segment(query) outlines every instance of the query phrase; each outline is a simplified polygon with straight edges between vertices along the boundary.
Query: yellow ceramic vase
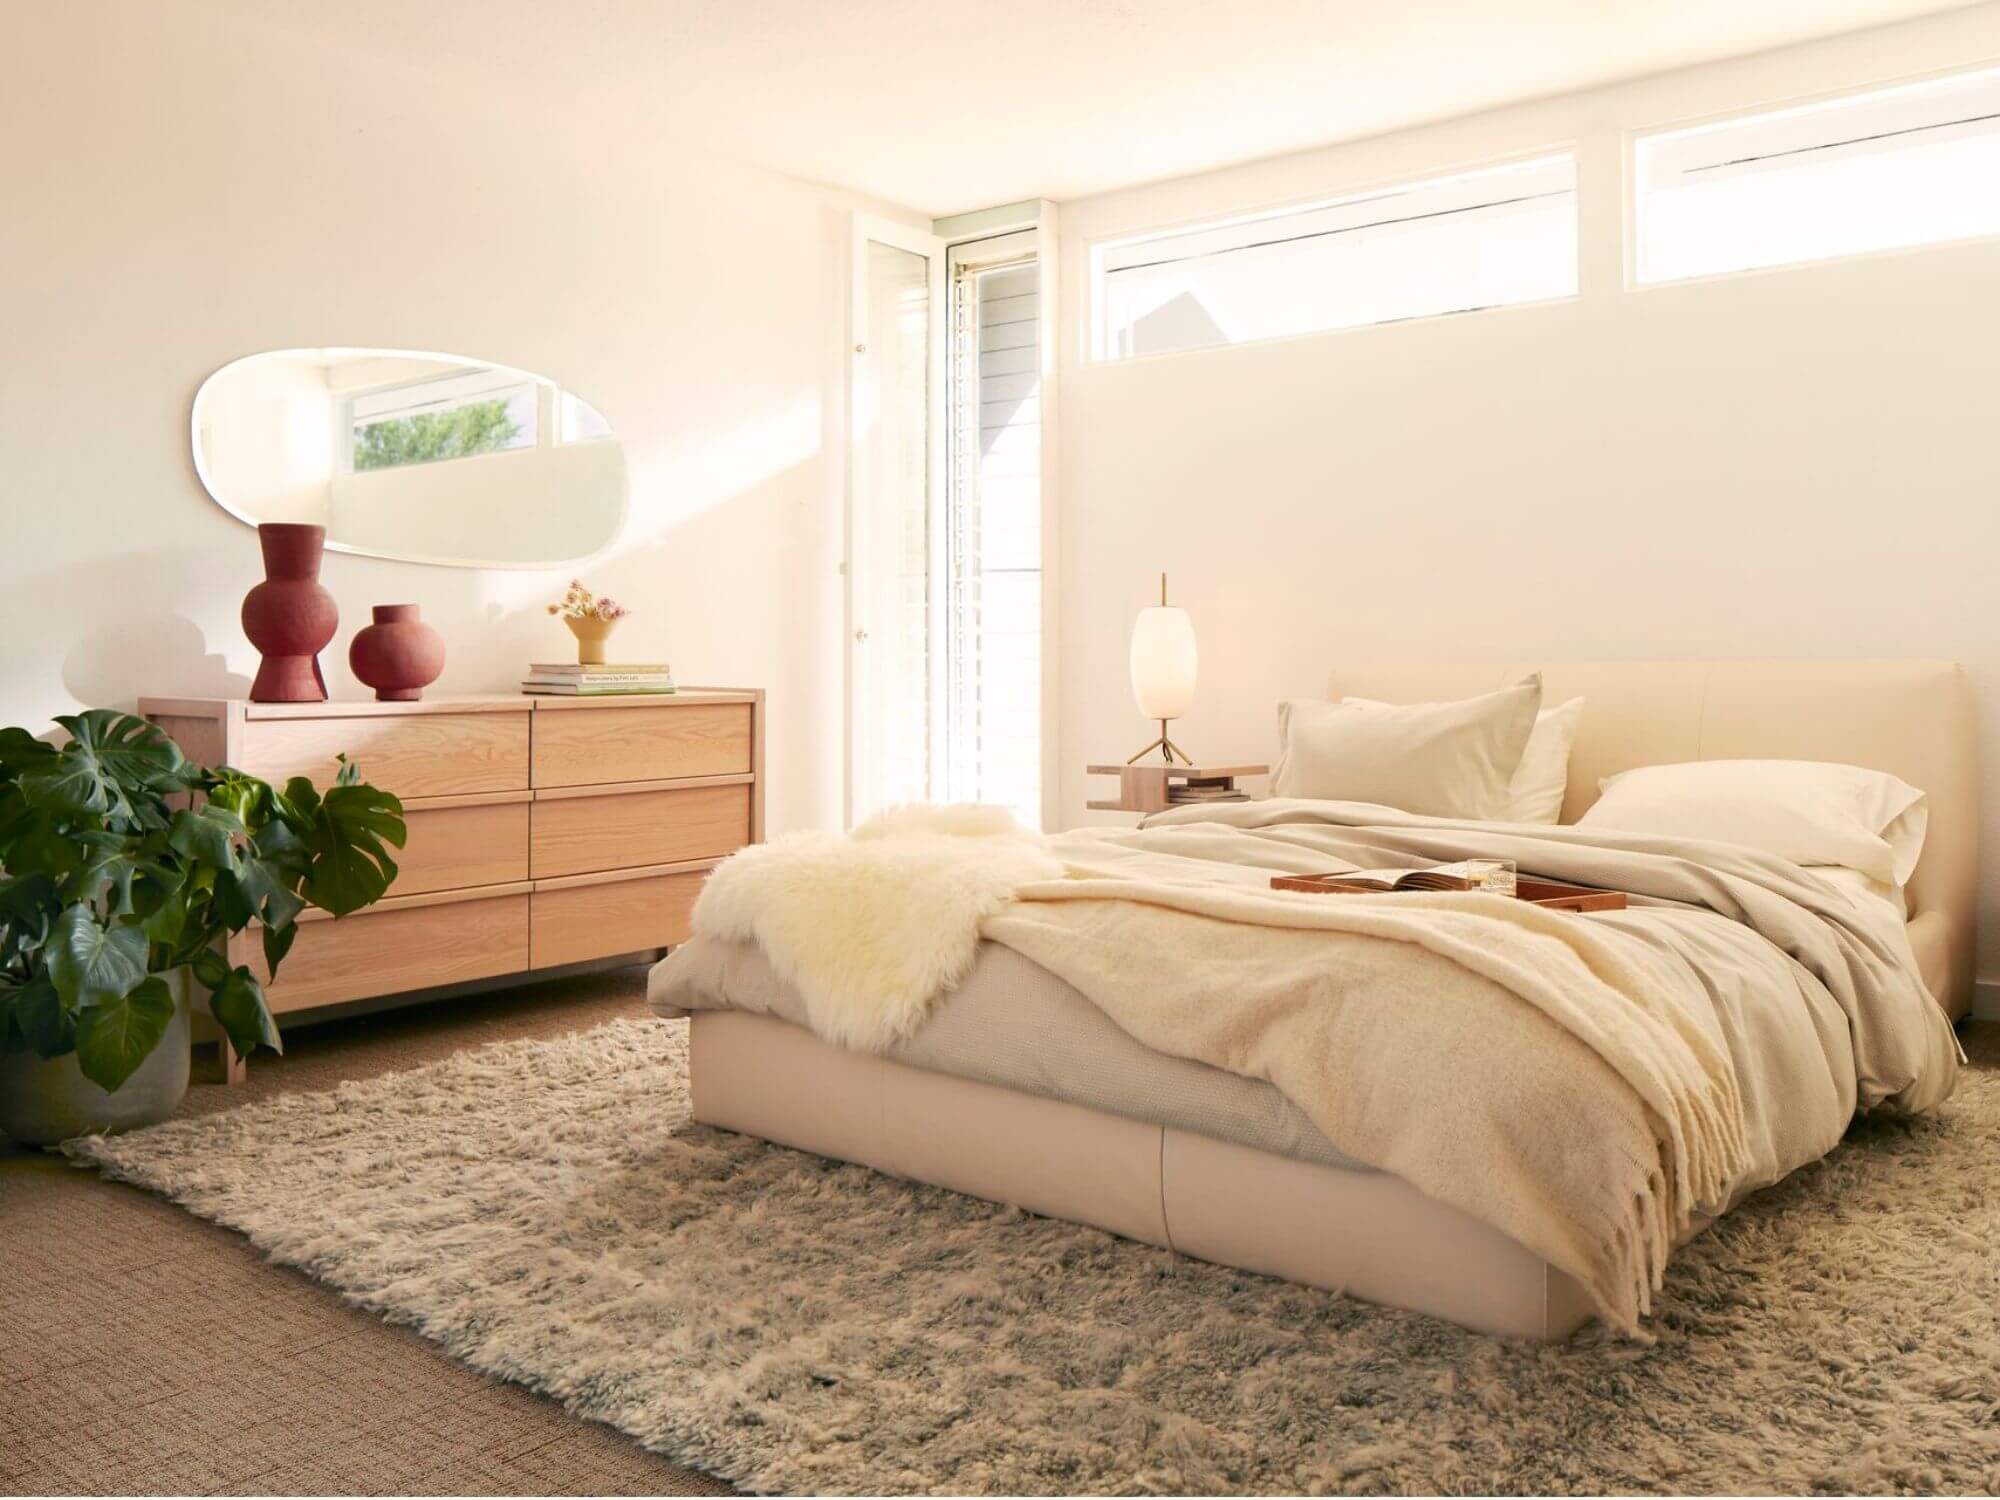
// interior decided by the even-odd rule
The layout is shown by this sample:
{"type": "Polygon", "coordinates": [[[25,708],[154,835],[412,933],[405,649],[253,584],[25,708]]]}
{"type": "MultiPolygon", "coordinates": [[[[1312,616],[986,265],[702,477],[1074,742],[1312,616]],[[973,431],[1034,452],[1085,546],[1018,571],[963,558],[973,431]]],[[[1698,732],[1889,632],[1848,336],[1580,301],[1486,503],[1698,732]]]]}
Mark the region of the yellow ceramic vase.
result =
{"type": "Polygon", "coordinates": [[[616,623],[615,619],[565,617],[565,622],[576,639],[579,665],[603,665],[606,661],[605,649],[607,640],[616,623]]]}

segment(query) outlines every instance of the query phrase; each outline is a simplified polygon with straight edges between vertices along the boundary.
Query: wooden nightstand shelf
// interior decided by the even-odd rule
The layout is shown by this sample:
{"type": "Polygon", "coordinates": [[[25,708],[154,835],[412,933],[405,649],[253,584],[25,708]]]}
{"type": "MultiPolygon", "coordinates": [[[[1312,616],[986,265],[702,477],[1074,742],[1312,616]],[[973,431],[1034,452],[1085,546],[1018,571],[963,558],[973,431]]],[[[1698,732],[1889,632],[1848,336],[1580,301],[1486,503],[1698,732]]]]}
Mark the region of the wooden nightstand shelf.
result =
{"type": "Polygon", "coordinates": [[[1148,814],[1172,807],[1250,800],[1248,794],[1237,788],[1237,778],[1269,775],[1267,765],[1236,765],[1211,767],[1158,764],[1103,764],[1086,767],[1091,775],[1117,775],[1121,780],[1118,800],[1089,800],[1088,809],[1148,814]],[[1194,797],[1176,796],[1176,787],[1198,787],[1227,793],[1194,797]]]}

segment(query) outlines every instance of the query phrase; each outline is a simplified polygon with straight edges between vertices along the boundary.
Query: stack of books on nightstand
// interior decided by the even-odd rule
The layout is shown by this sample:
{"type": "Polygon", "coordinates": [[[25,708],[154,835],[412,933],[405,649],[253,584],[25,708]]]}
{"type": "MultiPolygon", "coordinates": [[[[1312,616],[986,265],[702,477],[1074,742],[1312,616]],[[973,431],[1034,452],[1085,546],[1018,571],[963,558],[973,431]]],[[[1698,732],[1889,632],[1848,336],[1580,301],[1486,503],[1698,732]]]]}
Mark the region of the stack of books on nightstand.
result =
{"type": "Polygon", "coordinates": [[[595,696],[673,694],[677,689],[669,667],[664,664],[559,664],[533,664],[522,684],[523,692],[531,695],[595,696]]]}
{"type": "Polygon", "coordinates": [[[1249,801],[1248,793],[1237,789],[1234,776],[1208,776],[1190,775],[1187,779],[1178,781],[1169,780],[1166,791],[1168,804],[1180,805],[1217,802],[1249,801]]]}

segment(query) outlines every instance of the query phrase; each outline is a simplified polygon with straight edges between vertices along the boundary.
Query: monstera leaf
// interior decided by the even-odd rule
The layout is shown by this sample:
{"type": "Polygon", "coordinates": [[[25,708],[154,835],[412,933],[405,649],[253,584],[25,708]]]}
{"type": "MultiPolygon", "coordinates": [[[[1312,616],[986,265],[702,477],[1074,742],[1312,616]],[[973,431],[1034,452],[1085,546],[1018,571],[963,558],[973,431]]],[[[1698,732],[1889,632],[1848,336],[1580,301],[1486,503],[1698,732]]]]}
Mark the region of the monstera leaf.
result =
{"type": "Polygon", "coordinates": [[[65,1006],[74,1012],[125,995],[146,976],[148,952],[147,938],[140,927],[119,921],[105,926],[88,906],[77,904],[65,908],[56,920],[47,951],[48,975],[65,1006]]]}
{"type": "Polygon", "coordinates": [[[13,1025],[39,1055],[51,1059],[65,1054],[73,1048],[76,1034],[74,1013],[65,1006],[46,973],[37,974],[0,1001],[10,1009],[13,1025]]]}
{"type": "Polygon", "coordinates": [[[211,996],[211,1011],[227,1035],[231,1046],[239,1056],[247,1058],[260,1044],[282,1054],[282,1043],[261,984],[249,968],[240,966],[231,970],[213,990],[211,996]]]}
{"type": "Polygon", "coordinates": [[[169,848],[218,872],[235,872],[240,864],[236,842],[247,835],[246,825],[237,813],[210,800],[197,809],[184,809],[174,812],[168,826],[167,844],[169,848]]]}
{"type": "Polygon", "coordinates": [[[304,842],[312,859],[301,891],[307,900],[339,917],[379,900],[397,874],[397,866],[386,846],[402,847],[406,840],[406,826],[398,799],[366,784],[336,784],[320,799],[304,842]]]}
{"type": "Polygon", "coordinates": [[[175,1014],[175,1000],[164,978],[154,975],[143,979],[123,995],[94,1004],[79,1014],[74,1044],[80,1069],[84,1076],[109,1093],[118,1090],[160,1042],[175,1014]]]}
{"type": "Polygon", "coordinates": [[[42,874],[0,875],[0,966],[19,965],[40,952],[63,905],[53,882],[42,874]]]}
{"type": "Polygon", "coordinates": [[[12,726],[0,729],[0,785],[13,780],[20,771],[57,754],[56,748],[38,739],[23,728],[12,726]]]}
{"type": "Polygon", "coordinates": [[[177,747],[159,729],[142,719],[110,710],[91,710],[81,715],[60,717],[55,721],[69,731],[72,740],[52,757],[36,757],[16,774],[24,796],[31,806],[69,818],[99,818],[118,823],[149,825],[160,820],[158,796],[188,786],[189,766],[177,747]]]}
{"type": "Polygon", "coordinates": [[[97,831],[81,831],[73,835],[82,858],[64,877],[59,890],[65,902],[90,904],[114,917],[135,911],[135,883],[145,874],[171,875],[127,836],[97,831]]]}

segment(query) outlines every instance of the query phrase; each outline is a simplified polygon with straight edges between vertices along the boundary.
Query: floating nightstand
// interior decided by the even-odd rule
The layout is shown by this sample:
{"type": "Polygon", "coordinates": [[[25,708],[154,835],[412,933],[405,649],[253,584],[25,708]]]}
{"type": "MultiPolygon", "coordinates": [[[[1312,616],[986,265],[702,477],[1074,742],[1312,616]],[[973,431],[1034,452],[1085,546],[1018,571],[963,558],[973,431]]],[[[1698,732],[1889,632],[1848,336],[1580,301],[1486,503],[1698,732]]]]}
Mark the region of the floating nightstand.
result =
{"type": "Polygon", "coordinates": [[[1157,764],[1099,764],[1086,767],[1091,775],[1116,775],[1121,779],[1118,800],[1089,800],[1086,806],[1091,809],[1147,814],[1175,807],[1250,800],[1248,793],[1238,788],[1237,778],[1268,775],[1268,765],[1236,765],[1211,767],[1157,764]]]}

